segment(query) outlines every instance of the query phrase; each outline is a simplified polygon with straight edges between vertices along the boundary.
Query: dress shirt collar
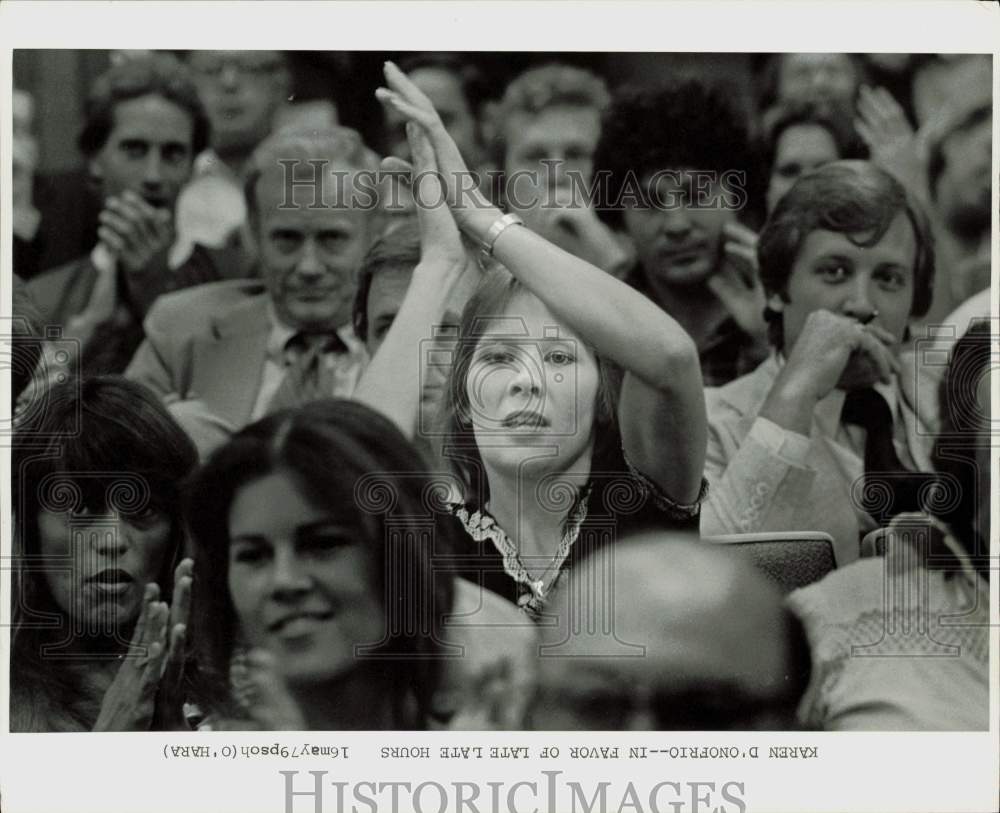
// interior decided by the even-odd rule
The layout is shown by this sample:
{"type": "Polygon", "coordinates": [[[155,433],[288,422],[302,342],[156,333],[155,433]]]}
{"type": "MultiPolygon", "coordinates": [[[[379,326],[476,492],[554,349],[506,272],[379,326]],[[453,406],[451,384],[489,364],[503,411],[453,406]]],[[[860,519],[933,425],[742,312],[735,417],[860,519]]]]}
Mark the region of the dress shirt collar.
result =
{"type": "MultiPolygon", "coordinates": [[[[267,307],[268,319],[271,327],[268,336],[266,347],[267,358],[281,364],[284,360],[284,354],[288,341],[300,331],[289,326],[281,320],[276,311],[273,302],[269,300],[267,307]]],[[[352,327],[349,323],[337,329],[336,333],[347,348],[349,354],[353,357],[362,357],[365,353],[364,345],[356,336],[352,327]]]]}

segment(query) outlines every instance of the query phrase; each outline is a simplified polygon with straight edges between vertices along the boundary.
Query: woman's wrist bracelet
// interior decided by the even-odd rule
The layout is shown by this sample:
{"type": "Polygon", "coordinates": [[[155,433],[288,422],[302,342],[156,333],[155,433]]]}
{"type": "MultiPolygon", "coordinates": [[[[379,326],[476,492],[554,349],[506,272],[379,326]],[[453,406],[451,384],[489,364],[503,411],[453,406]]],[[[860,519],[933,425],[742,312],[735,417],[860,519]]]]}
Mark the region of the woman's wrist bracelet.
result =
{"type": "Polygon", "coordinates": [[[501,216],[495,220],[489,228],[485,236],[481,241],[483,255],[487,258],[492,256],[495,244],[500,235],[507,229],[512,226],[518,225],[523,226],[525,221],[518,215],[513,213],[509,213],[501,216]]]}

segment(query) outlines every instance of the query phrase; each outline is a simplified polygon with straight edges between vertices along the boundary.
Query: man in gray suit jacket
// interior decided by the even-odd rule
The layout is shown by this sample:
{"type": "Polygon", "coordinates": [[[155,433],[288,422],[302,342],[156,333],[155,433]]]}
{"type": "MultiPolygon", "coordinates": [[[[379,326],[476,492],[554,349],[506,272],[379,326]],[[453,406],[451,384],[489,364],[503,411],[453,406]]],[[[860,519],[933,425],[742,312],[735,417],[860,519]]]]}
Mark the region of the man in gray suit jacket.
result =
{"type": "Polygon", "coordinates": [[[867,162],[844,161],[832,163],[800,179],[779,203],[760,236],[759,259],[774,353],[754,371],[706,394],[710,430],[706,473],[712,487],[700,521],[706,534],[816,530],[832,534],[838,565],[859,556],[859,536],[887,522],[897,512],[917,509],[929,496],[930,451],[937,424],[935,377],[915,350],[907,349],[909,321],[929,308],[934,269],[933,250],[925,216],[906,189],[888,174],[867,162]]]}
{"type": "Polygon", "coordinates": [[[284,131],[266,140],[255,153],[246,188],[250,223],[263,280],[213,283],[160,298],[145,320],[146,338],[125,373],[156,391],[190,432],[204,454],[232,432],[274,410],[317,397],[350,396],[366,360],[364,349],[351,330],[351,312],[358,268],[378,229],[377,199],[361,182],[377,169],[378,160],[353,130],[338,127],[323,131],[284,131]],[[306,390],[303,379],[303,358],[311,365],[312,385],[306,390]]]}

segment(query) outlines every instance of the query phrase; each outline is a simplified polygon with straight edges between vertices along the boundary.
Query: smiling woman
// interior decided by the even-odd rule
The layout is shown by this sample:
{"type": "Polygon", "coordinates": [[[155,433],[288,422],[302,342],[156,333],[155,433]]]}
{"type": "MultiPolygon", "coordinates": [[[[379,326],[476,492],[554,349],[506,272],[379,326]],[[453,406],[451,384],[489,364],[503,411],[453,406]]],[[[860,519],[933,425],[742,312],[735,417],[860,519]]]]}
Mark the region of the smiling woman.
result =
{"type": "Polygon", "coordinates": [[[434,533],[431,486],[418,453],[389,422],[363,406],[348,401],[323,401],[292,412],[277,413],[244,429],[210,459],[191,484],[187,506],[199,561],[194,597],[195,641],[199,659],[199,700],[214,727],[306,728],[331,730],[423,728],[429,716],[431,699],[441,674],[439,622],[452,608],[452,579],[434,575],[432,554],[449,550],[447,526],[434,533]]]}
{"type": "Polygon", "coordinates": [[[14,461],[16,522],[11,693],[11,729],[17,731],[134,730],[180,726],[181,700],[170,692],[181,672],[191,577],[191,560],[182,560],[183,534],[179,519],[179,483],[196,464],[195,448],[153,395],[137,384],[109,376],[81,381],[71,380],[49,390],[41,416],[19,428],[14,461]],[[170,608],[158,598],[172,595],[170,608]]]}

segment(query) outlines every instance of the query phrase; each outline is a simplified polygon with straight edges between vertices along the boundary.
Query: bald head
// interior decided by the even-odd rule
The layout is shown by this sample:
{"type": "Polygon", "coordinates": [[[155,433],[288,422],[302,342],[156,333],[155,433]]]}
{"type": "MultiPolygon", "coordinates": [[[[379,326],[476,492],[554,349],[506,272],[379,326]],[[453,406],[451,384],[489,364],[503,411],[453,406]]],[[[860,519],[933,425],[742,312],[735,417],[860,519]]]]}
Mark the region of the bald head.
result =
{"type": "Polygon", "coordinates": [[[550,605],[555,623],[543,629],[540,670],[542,689],[533,717],[545,728],[785,728],[791,721],[797,700],[808,680],[808,652],[798,623],[785,608],[780,590],[746,561],[709,544],[657,532],[604,548],[574,570],[550,605]]]}

